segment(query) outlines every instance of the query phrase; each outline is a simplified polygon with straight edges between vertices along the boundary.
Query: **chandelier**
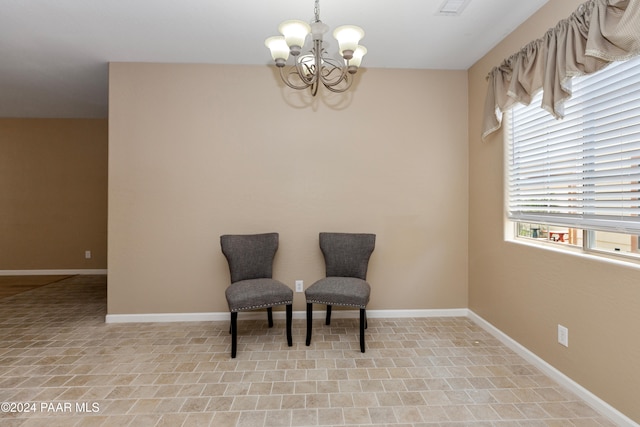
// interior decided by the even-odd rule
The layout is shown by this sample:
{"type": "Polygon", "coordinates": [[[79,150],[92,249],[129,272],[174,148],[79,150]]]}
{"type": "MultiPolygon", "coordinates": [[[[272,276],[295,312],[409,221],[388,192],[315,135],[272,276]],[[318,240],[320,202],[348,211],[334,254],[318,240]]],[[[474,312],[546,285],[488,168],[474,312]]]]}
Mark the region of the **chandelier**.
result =
{"type": "Polygon", "coordinates": [[[298,20],[289,20],[282,23],[278,28],[282,36],[274,36],[265,40],[265,45],[270,49],[272,57],[280,71],[280,76],[286,85],[297,90],[303,90],[309,88],[314,97],[317,93],[320,83],[332,92],[340,93],[348,90],[367,50],[358,44],[364,36],[364,31],[359,27],[350,25],[340,26],[334,30],[333,35],[338,42],[340,54],[344,60],[338,60],[328,56],[323,44],[323,36],[330,28],[319,19],[319,0],[315,0],[315,6],[314,10],[315,18],[311,24],[298,20]],[[306,38],[311,33],[312,45],[308,53],[301,55],[306,38]],[[293,56],[294,64],[286,67],[289,54],[293,56]]]}

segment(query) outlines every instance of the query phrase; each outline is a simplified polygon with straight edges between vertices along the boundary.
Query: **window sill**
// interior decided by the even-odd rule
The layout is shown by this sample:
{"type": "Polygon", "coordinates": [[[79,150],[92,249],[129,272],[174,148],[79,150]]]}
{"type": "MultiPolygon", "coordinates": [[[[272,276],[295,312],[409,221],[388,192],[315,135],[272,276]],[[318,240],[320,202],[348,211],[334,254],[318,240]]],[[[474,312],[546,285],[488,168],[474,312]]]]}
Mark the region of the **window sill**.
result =
{"type": "Polygon", "coordinates": [[[587,251],[580,247],[574,246],[564,245],[547,241],[536,241],[519,238],[508,238],[504,240],[507,243],[525,246],[537,249],[550,251],[578,257],[599,262],[637,269],[640,269],[640,260],[633,257],[629,257],[622,255],[615,255],[602,251],[595,250],[587,251]]]}

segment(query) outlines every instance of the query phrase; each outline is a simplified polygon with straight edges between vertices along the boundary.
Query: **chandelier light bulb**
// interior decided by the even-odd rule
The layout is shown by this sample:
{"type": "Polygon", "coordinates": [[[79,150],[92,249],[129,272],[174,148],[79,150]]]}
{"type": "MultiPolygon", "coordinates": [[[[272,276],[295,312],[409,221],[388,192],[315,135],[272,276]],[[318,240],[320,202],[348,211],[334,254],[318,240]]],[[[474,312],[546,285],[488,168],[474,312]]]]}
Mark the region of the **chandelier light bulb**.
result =
{"type": "Polygon", "coordinates": [[[289,48],[292,55],[297,56],[300,52],[307,36],[311,31],[310,25],[305,22],[298,20],[288,20],[281,23],[278,29],[283,36],[289,48]]]}
{"type": "Polygon", "coordinates": [[[334,30],[333,35],[336,40],[338,40],[340,53],[346,60],[350,60],[358,46],[359,41],[364,37],[364,31],[360,27],[348,25],[338,27],[334,30]]]}
{"type": "Polygon", "coordinates": [[[358,45],[353,54],[353,56],[351,60],[349,60],[348,64],[350,69],[349,72],[351,72],[351,67],[356,67],[356,71],[358,67],[360,67],[363,56],[367,53],[367,49],[364,46],[358,45]]]}
{"type": "Polygon", "coordinates": [[[278,67],[283,67],[285,63],[289,56],[289,48],[283,36],[275,36],[265,39],[265,45],[270,49],[272,57],[278,67]]]}

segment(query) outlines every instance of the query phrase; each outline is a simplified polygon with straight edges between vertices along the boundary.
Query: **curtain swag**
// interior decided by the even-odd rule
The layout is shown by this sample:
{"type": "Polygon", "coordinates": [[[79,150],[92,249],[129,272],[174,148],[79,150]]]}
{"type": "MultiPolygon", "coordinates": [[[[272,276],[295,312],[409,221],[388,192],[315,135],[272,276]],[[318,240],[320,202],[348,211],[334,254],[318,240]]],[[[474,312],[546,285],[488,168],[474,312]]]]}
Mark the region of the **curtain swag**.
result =
{"type": "Polygon", "coordinates": [[[590,0],[580,5],[576,11],[568,18],[559,22],[554,28],[549,29],[543,37],[533,41],[492,69],[487,77],[488,81],[488,88],[485,106],[482,135],[483,139],[501,127],[502,113],[518,102],[527,105],[539,90],[543,90],[542,107],[557,118],[563,118],[563,102],[571,96],[571,88],[570,81],[572,77],[593,73],[607,66],[610,62],[625,60],[640,54],[640,0],[590,0]]]}

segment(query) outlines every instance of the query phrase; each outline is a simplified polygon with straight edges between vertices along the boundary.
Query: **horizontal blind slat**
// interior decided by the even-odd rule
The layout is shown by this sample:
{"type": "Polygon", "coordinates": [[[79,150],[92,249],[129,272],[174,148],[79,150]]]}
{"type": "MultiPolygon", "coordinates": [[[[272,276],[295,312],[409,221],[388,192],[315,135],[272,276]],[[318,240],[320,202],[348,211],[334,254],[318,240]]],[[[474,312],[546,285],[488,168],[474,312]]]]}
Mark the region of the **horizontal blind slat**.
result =
{"type": "Polygon", "coordinates": [[[640,57],[611,65],[596,73],[571,80],[573,96],[565,102],[565,117],[559,121],[539,107],[542,93],[536,95],[529,106],[516,105],[510,110],[508,123],[507,202],[508,215],[512,220],[561,225],[577,228],[592,228],[598,230],[625,230],[640,234],[640,70],[640,57]]]}

